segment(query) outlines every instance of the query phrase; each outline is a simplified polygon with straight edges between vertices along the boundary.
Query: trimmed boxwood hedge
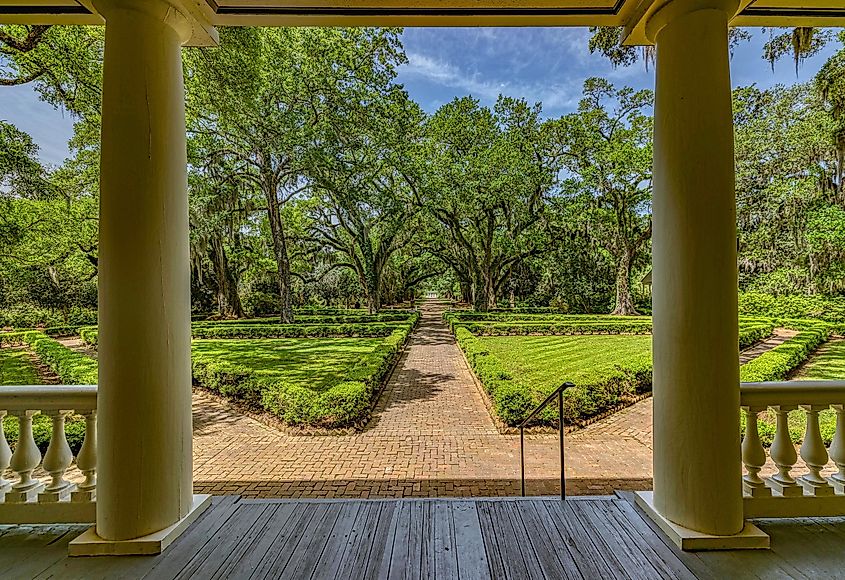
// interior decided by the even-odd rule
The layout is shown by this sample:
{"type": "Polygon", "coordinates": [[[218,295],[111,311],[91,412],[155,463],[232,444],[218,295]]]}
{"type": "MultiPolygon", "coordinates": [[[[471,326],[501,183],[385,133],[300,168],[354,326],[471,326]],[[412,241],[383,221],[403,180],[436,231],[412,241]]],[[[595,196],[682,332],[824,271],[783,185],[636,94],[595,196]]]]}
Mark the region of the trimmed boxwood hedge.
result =
{"type": "Polygon", "coordinates": [[[23,341],[39,358],[45,364],[57,375],[64,385],[81,385],[98,384],[98,368],[97,361],[83,354],[74,351],[66,347],[57,341],[39,332],[23,333],[23,341]]]}
{"type": "MultiPolygon", "coordinates": [[[[464,327],[456,329],[456,338],[468,361],[492,401],[494,412],[507,426],[519,425],[537,405],[551,392],[534,392],[509,373],[497,356],[491,353],[477,337],[464,327]]],[[[622,402],[629,397],[650,390],[652,376],[650,355],[645,354],[642,358],[617,368],[615,372],[582,381],[574,388],[566,391],[564,399],[564,420],[568,422],[583,420],[598,414],[622,402]]],[[[551,404],[538,417],[538,423],[555,424],[557,420],[557,411],[551,404]]]]}
{"type": "Polygon", "coordinates": [[[387,336],[397,327],[382,323],[366,324],[286,325],[281,324],[271,325],[235,325],[231,324],[199,327],[195,327],[192,331],[193,337],[199,339],[237,339],[266,338],[311,338],[334,337],[378,337],[387,336]]]}
{"type": "MultiPolygon", "coordinates": [[[[271,338],[351,338],[358,337],[363,338],[386,337],[398,329],[414,326],[420,318],[419,312],[405,313],[401,322],[308,325],[298,324],[233,324],[209,323],[192,326],[192,337],[198,339],[248,339],[271,338]]],[[[98,331],[96,327],[84,327],[79,330],[79,336],[86,345],[96,347],[98,343],[98,331]]]]}
{"type": "Polygon", "coordinates": [[[514,322],[506,323],[484,322],[462,322],[459,324],[474,334],[486,336],[529,335],[574,335],[597,334],[650,334],[652,330],[651,322],[630,321],[622,321],[600,322],[585,321],[561,322],[514,322]]]}
{"type": "MultiPolygon", "coordinates": [[[[296,315],[293,324],[317,324],[321,325],[338,324],[360,324],[384,322],[404,322],[414,313],[409,311],[405,312],[388,312],[373,314],[313,315],[296,315]]],[[[261,318],[214,320],[209,320],[191,323],[194,328],[218,325],[266,325],[281,324],[278,318],[263,317],[261,318]]]]}
{"type": "Polygon", "coordinates": [[[760,382],[785,380],[790,372],[803,363],[829,336],[829,327],[824,324],[818,324],[800,331],[796,336],[784,343],[764,353],[760,356],[742,366],[740,370],[740,382],[760,382]]]}
{"type": "Polygon", "coordinates": [[[382,383],[397,357],[419,317],[416,313],[403,328],[395,329],[374,349],[360,358],[347,372],[341,381],[326,390],[319,392],[278,379],[271,371],[255,371],[245,366],[219,361],[213,358],[194,355],[192,362],[193,377],[196,384],[254,409],[267,411],[288,425],[327,428],[355,427],[363,425],[368,418],[372,404],[382,383]]]}

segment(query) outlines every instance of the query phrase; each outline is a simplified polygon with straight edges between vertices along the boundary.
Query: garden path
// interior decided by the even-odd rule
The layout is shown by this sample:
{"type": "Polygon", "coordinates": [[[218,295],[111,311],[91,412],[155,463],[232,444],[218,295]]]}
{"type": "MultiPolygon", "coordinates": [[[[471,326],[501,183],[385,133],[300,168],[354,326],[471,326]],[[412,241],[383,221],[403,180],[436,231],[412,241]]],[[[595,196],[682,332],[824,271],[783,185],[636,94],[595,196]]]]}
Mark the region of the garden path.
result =
{"type": "MultiPolygon", "coordinates": [[[[498,496],[519,494],[519,436],[498,433],[462,355],[442,317],[444,305],[430,302],[423,306],[421,319],[382,394],[371,422],[363,432],[346,435],[300,436],[283,433],[233,409],[221,400],[199,390],[193,395],[195,491],[199,493],[234,494],[250,497],[371,497],[498,496]]],[[[606,494],[616,490],[635,490],[651,488],[652,402],[649,398],[566,436],[567,493],[572,494],[606,494]]],[[[558,492],[559,465],[556,434],[533,434],[526,437],[526,470],[529,494],[553,495],[558,492]]]]}
{"type": "MultiPolygon", "coordinates": [[[[229,493],[258,497],[331,497],[494,496],[519,494],[519,436],[499,434],[455,340],[441,316],[446,305],[428,301],[422,308],[422,318],[388,382],[366,430],[352,435],[298,436],[286,434],[233,411],[218,399],[197,391],[194,396],[194,434],[195,486],[198,492],[229,493]]],[[[650,489],[651,455],[649,405],[625,409],[611,418],[567,436],[567,489],[570,494],[603,494],[618,489],[650,489]]],[[[557,494],[559,476],[557,438],[555,434],[528,435],[526,443],[526,470],[529,493],[557,494]]]]}

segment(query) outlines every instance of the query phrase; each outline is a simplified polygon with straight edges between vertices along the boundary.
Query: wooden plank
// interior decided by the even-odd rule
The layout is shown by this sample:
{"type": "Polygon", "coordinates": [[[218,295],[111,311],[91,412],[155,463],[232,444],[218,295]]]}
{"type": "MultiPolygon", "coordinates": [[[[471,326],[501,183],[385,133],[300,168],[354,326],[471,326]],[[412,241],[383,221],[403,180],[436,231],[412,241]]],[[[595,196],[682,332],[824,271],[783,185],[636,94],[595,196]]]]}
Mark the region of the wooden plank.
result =
{"type": "Polygon", "coordinates": [[[691,571],[696,578],[703,579],[715,578],[714,571],[693,552],[685,552],[681,550],[670,540],[653,520],[635,503],[634,492],[617,492],[618,496],[627,502],[627,505],[636,513],[649,529],[651,529],[655,537],[659,540],[682,561],[687,568],[691,571]]]}
{"type": "Polygon", "coordinates": [[[508,531],[505,537],[510,538],[512,545],[508,547],[510,552],[519,554],[523,563],[521,568],[517,557],[509,558],[505,565],[510,566],[514,577],[527,577],[533,579],[543,580],[547,578],[542,569],[538,556],[535,551],[533,545],[520,514],[524,502],[493,502],[494,511],[498,514],[500,527],[508,531]]]}
{"type": "Polygon", "coordinates": [[[369,553],[367,554],[366,567],[362,573],[362,578],[383,578],[388,577],[399,510],[399,502],[382,502],[379,507],[378,520],[375,527],[369,553]]]}
{"type": "Polygon", "coordinates": [[[405,563],[405,567],[404,578],[414,580],[425,578],[422,574],[423,563],[424,543],[427,539],[424,535],[424,508],[428,502],[416,501],[409,501],[409,505],[408,516],[409,520],[408,553],[405,563]]]}
{"type": "Polygon", "coordinates": [[[361,503],[357,518],[349,534],[342,553],[338,555],[338,565],[333,578],[344,580],[353,580],[363,577],[363,572],[366,567],[368,555],[371,549],[379,518],[380,505],[373,502],[366,501],[361,503]]]}
{"type": "Polygon", "coordinates": [[[684,563],[676,552],[681,552],[676,546],[674,550],[660,539],[646,523],[640,515],[628,501],[621,498],[616,506],[620,509],[612,512],[619,526],[627,530],[635,542],[642,544],[646,544],[674,578],[685,579],[695,579],[695,576],[684,563]]]}
{"type": "Polygon", "coordinates": [[[431,507],[431,517],[433,532],[433,569],[435,578],[452,578],[457,579],[459,576],[455,530],[455,525],[452,514],[452,502],[444,501],[437,501],[431,507]]]}
{"type": "Polygon", "coordinates": [[[271,572],[274,566],[284,567],[300,540],[302,532],[309,524],[314,515],[317,506],[301,503],[293,503],[293,509],[289,516],[282,520],[278,519],[271,521],[271,529],[267,530],[256,548],[242,563],[241,569],[251,571],[249,578],[259,578],[272,577],[271,572]],[[266,545],[266,552],[259,551],[259,547],[263,548],[266,545]]]}
{"type": "Polygon", "coordinates": [[[572,505],[576,512],[582,515],[584,523],[592,526],[598,535],[619,562],[621,571],[623,571],[633,579],[649,580],[653,578],[662,577],[661,572],[640,550],[634,543],[632,538],[620,529],[612,519],[607,518],[606,511],[615,508],[614,504],[606,504],[600,508],[593,504],[586,502],[572,505]]]}
{"type": "Polygon", "coordinates": [[[65,527],[64,533],[53,539],[47,544],[27,549],[19,549],[17,553],[19,560],[11,569],[0,574],[4,578],[56,578],[69,579],[108,578],[117,576],[132,577],[140,577],[154,565],[148,558],[138,557],[114,557],[98,559],[70,559],[67,554],[69,542],[80,534],[81,527],[70,530],[65,526],[50,526],[54,532],[61,527],[65,527]]]}
{"type": "Polygon", "coordinates": [[[237,511],[239,496],[226,496],[221,498],[213,498],[211,508],[206,510],[195,523],[158,557],[154,566],[145,577],[153,579],[172,579],[184,568],[193,557],[228,521],[231,516],[237,511]]]}
{"type": "Polygon", "coordinates": [[[475,502],[452,502],[451,507],[451,512],[454,528],[456,556],[459,577],[463,580],[485,580],[492,577],[482,534],[481,527],[475,502]]]}
{"type": "MultiPolygon", "coordinates": [[[[495,520],[495,515],[491,513],[490,502],[486,501],[478,501],[476,504],[481,530],[490,570],[492,577],[497,579],[504,578],[510,578],[509,572],[510,568],[508,564],[508,553],[502,546],[507,547],[509,543],[506,538],[501,538],[501,530],[499,529],[495,520]]],[[[517,557],[521,558],[521,554],[517,553],[517,557]]]]}
{"type": "Polygon", "coordinates": [[[208,577],[214,574],[223,564],[230,551],[243,539],[256,524],[256,522],[263,513],[269,509],[265,505],[251,504],[239,506],[235,513],[231,516],[225,526],[221,527],[194,556],[175,577],[178,580],[185,580],[194,577],[208,577]]]}
{"type": "Polygon", "coordinates": [[[342,504],[340,513],[331,530],[321,554],[314,567],[310,577],[319,580],[335,577],[346,550],[357,519],[363,510],[361,501],[347,504],[342,504]]]}
{"type": "Polygon", "coordinates": [[[566,543],[562,542],[553,522],[551,521],[547,511],[533,501],[525,501],[519,505],[519,513],[542,569],[546,577],[573,579],[580,579],[582,576],[566,543]]]}
{"type": "Polygon", "coordinates": [[[308,531],[307,535],[299,545],[285,568],[280,571],[279,577],[286,578],[309,578],[323,551],[334,526],[345,505],[340,503],[327,503],[324,515],[318,520],[314,520],[308,531]]]}
{"type": "Polygon", "coordinates": [[[178,577],[187,578],[195,577],[200,578],[225,577],[227,569],[231,568],[250,547],[258,535],[260,535],[276,510],[276,506],[264,505],[242,505],[226,527],[217,533],[207,545],[209,554],[201,561],[194,559],[178,577]]]}
{"type": "Polygon", "coordinates": [[[405,578],[406,570],[411,553],[410,539],[411,529],[411,512],[414,501],[400,501],[394,516],[393,528],[391,538],[390,550],[385,552],[384,556],[388,563],[381,566],[386,573],[389,580],[405,578]]]}
{"type": "Polygon", "coordinates": [[[266,558],[278,537],[278,533],[292,516],[295,507],[293,503],[274,503],[267,504],[267,508],[257,522],[255,526],[239,545],[229,554],[224,565],[222,565],[212,577],[214,579],[231,577],[235,570],[253,570],[259,562],[266,558]]]}
{"type": "Polygon", "coordinates": [[[603,547],[597,548],[587,531],[570,510],[564,510],[566,503],[556,502],[545,502],[541,505],[549,512],[550,518],[555,524],[563,542],[568,546],[571,553],[582,576],[586,578],[613,578],[613,570],[608,564],[602,552],[603,547]]]}

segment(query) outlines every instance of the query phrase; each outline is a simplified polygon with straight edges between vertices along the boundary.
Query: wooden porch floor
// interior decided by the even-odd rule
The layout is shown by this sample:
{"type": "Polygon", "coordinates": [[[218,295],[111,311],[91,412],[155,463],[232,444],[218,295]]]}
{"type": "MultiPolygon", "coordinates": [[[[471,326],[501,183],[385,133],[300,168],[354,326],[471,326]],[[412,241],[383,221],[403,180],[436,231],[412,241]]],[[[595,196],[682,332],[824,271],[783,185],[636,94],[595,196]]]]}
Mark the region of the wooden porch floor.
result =
{"type": "Polygon", "coordinates": [[[627,497],[572,498],[564,504],[553,498],[507,499],[327,500],[246,500],[231,496],[215,498],[214,503],[187,532],[160,556],[128,557],[67,558],[67,543],[85,528],[81,526],[0,527],[0,578],[277,578],[350,579],[363,578],[538,578],[842,578],[845,574],[845,518],[785,520],[771,520],[759,524],[772,535],[772,550],[686,554],[667,544],[627,497]]]}

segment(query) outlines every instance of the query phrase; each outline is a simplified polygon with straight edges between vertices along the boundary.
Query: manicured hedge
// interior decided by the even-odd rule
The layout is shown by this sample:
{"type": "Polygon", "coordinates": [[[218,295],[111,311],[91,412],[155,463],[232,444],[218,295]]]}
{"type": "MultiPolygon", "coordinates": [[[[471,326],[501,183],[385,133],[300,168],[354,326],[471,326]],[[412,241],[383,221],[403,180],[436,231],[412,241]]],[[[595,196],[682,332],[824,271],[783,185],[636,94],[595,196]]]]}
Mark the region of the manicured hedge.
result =
{"type": "Polygon", "coordinates": [[[419,316],[415,314],[403,328],[395,329],[374,349],[360,358],[349,370],[342,380],[328,389],[320,392],[280,380],[269,371],[254,371],[245,366],[222,362],[210,357],[194,355],[192,363],[194,381],[199,385],[257,410],[265,410],[288,425],[327,428],[337,428],[362,425],[368,418],[372,404],[382,383],[406,341],[419,316]]]}
{"type": "MultiPolygon", "coordinates": [[[[192,326],[192,337],[198,339],[238,339],[283,338],[366,337],[386,337],[398,329],[414,326],[419,319],[419,312],[405,314],[399,322],[345,324],[315,324],[309,325],[293,324],[289,325],[279,324],[231,324],[209,323],[192,326]]],[[[89,346],[98,346],[98,331],[96,327],[86,327],[79,330],[80,339],[89,346]]]]}
{"type": "Polygon", "coordinates": [[[29,305],[19,305],[14,307],[0,310],[0,328],[8,327],[29,329],[37,327],[48,327],[75,326],[96,324],[97,314],[96,310],[75,307],[70,309],[65,313],[59,310],[55,310],[29,305]]]}
{"type": "MultiPolygon", "coordinates": [[[[508,426],[518,426],[550,392],[536,392],[509,373],[498,357],[489,352],[482,342],[465,327],[458,327],[456,331],[456,338],[474,372],[489,395],[496,415],[508,426]]],[[[622,402],[632,395],[649,390],[651,385],[651,357],[645,354],[641,360],[637,360],[623,367],[618,367],[614,373],[606,374],[582,381],[574,388],[566,391],[564,399],[564,420],[568,422],[582,420],[600,413],[622,402]]],[[[538,423],[555,424],[557,419],[557,410],[550,404],[538,417],[538,423]]]]}
{"type": "Polygon", "coordinates": [[[570,322],[519,322],[501,323],[469,322],[460,324],[474,334],[488,336],[519,335],[571,335],[594,334],[651,334],[652,328],[650,321],[629,321],[622,320],[607,322],[576,321],[570,322]]]}
{"type": "Polygon", "coordinates": [[[23,340],[44,364],[48,365],[59,378],[62,384],[69,385],[77,385],[98,384],[97,361],[89,357],[68,348],[57,341],[39,332],[29,332],[23,334],[23,340]]]}
{"type": "Polygon", "coordinates": [[[756,292],[748,292],[739,294],[739,313],[745,315],[765,316],[776,318],[812,319],[845,324],[845,297],[832,297],[817,295],[810,296],[800,295],[789,295],[777,296],[756,292]]]}
{"type": "Polygon", "coordinates": [[[84,327],[79,329],[79,335],[81,340],[87,345],[93,347],[97,347],[98,343],[98,329],[95,327],[84,327]]]}
{"type": "Polygon", "coordinates": [[[749,347],[759,341],[769,337],[773,334],[775,324],[772,322],[744,325],[741,321],[739,331],[739,348],[744,349],[749,347]]]}
{"type": "MultiPolygon", "coordinates": [[[[381,313],[371,315],[365,314],[325,315],[295,315],[294,324],[316,324],[320,325],[339,324],[360,324],[386,322],[401,322],[407,320],[413,313],[409,312],[381,313]]],[[[211,320],[192,323],[194,328],[218,325],[265,325],[280,324],[278,318],[263,317],[263,318],[221,320],[211,320]]]]}
{"type": "Polygon", "coordinates": [[[801,364],[823,343],[829,338],[829,326],[822,324],[801,331],[801,332],[790,340],[774,348],[742,366],[740,370],[740,382],[757,382],[785,380],[790,372],[795,369],[801,364]]]}
{"type": "Polygon", "coordinates": [[[194,338],[201,339],[299,338],[344,337],[379,337],[389,335],[396,327],[382,323],[372,324],[303,325],[294,324],[290,325],[222,325],[199,327],[194,328],[192,332],[194,338]]]}

